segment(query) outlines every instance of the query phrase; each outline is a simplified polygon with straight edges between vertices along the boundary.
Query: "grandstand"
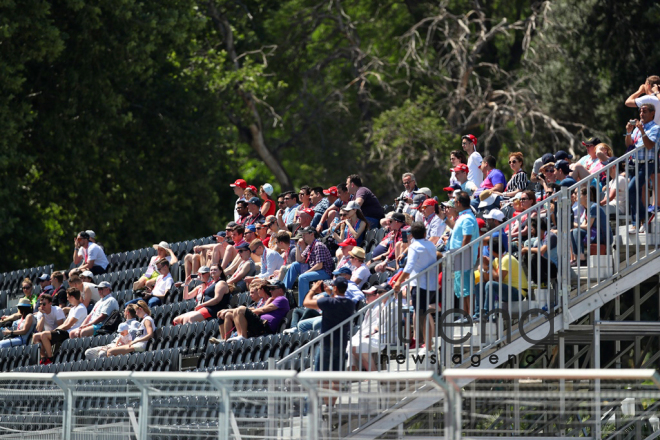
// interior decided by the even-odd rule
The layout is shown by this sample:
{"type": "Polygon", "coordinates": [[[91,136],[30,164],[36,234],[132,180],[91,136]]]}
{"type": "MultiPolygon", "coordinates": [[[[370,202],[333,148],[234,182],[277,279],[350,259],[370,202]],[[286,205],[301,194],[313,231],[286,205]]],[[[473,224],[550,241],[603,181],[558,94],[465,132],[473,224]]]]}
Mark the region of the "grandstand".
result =
{"type": "MultiPolygon", "coordinates": [[[[557,247],[560,260],[557,276],[542,282],[532,281],[526,297],[516,301],[502,298],[491,319],[472,320],[473,309],[457,322],[455,314],[436,308],[432,352],[421,358],[419,348],[412,348],[411,322],[420,310],[401,306],[400,297],[392,290],[336,327],[349,326],[349,335],[361,335],[374,319],[381,319],[382,344],[375,356],[349,340],[348,351],[360,358],[366,353],[369,372],[315,372],[315,354],[324,337],[316,332],[284,334],[286,319],[277,334],[211,345],[207,340],[218,335],[218,320],[172,326],[172,318],[195,308],[193,300],[183,301],[181,288],[172,287],[163,305],[152,309],[157,329],[145,352],[92,360],[83,358],[87,348],[108,344],[113,335],[65,340],[56,352],[53,364],[40,365],[37,345],[0,349],[0,394],[5,410],[0,421],[0,437],[91,438],[101,432],[107,438],[368,438],[419,436],[469,437],[511,435],[535,437],[575,436],[633,438],[660,433],[650,421],[655,414],[658,382],[652,371],[621,378],[628,381],[607,389],[612,393],[599,395],[602,375],[588,378],[572,376],[571,370],[643,368],[656,367],[658,356],[658,287],[660,231],[656,205],[645,230],[629,233],[630,214],[606,211],[606,221],[616,233],[586,247],[586,265],[570,266],[571,191],[591,184],[595,174],[549,197],[522,213],[553,220],[559,230],[557,247]],[[529,389],[528,397],[540,392],[554,393],[545,407],[528,410],[544,418],[544,424],[520,422],[521,403],[514,400],[524,378],[542,377],[548,368],[559,368],[558,376],[529,389]],[[481,371],[525,367],[529,372],[480,384],[481,371]],[[579,414],[582,403],[573,393],[585,379],[594,410],[587,415],[579,414]],[[450,368],[471,371],[459,381],[443,379],[442,374],[450,368]],[[635,397],[636,416],[623,417],[623,398],[635,397]],[[476,414],[489,414],[497,422],[480,432],[476,414]],[[487,401],[490,395],[512,400],[510,406],[487,401]],[[642,390],[636,394],[625,390],[632,385],[642,390]]],[[[454,304],[455,291],[464,287],[454,273],[474,269],[470,255],[484,253],[485,238],[514,226],[514,217],[416,275],[415,279],[443,277],[439,292],[440,304],[454,304]]],[[[155,251],[148,248],[110,255],[108,272],[95,280],[110,282],[119,305],[132,298],[131,284],[138,279],[155,251]]],[[[0,274],[0,301],[6,315],[13,312],[20,280],[54,270],[49,266],[0,274]]],[[[211,243],[211,237],[171,244],[180,261],[197,245],[211,243]]],[[[470,292],[470,304],[494,297],[481,278],[470,292]]],[[[525,262],[530,279],[540,280],[550,272],[547,264],[525,262]]],[[[384,237],[384,229],[369,230],[365,243],[367,254],[384,237]]],[[[234,292],[231,307],[248,304],[247,292],[234,292]]],[[[599,170],[599,174],[628,161],[634,150],[599,170]]],[[[372,274],[367,283],[374,285],[387,281],[387,274],[372,274]]],[[[295,290],[286,293],[292,310],[298,305],[295,290]]],[[[171,270],[176,281],[182,277],[179,262],[171,270]]],[[[519,243],[533,235],[518,230],[519,243]]],[[[343,350],[330,356],[348,359],[343,350]]],[[[481,267],[482,276],[492,266],[481,267]]]]}

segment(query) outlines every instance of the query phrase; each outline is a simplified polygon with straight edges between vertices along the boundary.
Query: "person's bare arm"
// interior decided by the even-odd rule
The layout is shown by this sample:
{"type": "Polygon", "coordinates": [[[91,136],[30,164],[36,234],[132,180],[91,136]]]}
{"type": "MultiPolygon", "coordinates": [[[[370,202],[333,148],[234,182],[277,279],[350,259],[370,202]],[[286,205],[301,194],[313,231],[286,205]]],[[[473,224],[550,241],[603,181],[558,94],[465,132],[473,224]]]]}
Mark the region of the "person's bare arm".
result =
{"type": "Polygon", "coordinates": [[[636,108],[637,106],[635,100],[640,97],[646,94],[646,91],[645,84],[642,84],[637,91],[632,94],[626,99],[625,104],[627,107],[636,108]]]}
{"type": "Polygon", "coordinates": [[[174,253],[171,249],[167,249],[168,253],[169,253],[171,258],[170,265],[171,266],[178,262],[179,261],[175,254],[174,253]]]}

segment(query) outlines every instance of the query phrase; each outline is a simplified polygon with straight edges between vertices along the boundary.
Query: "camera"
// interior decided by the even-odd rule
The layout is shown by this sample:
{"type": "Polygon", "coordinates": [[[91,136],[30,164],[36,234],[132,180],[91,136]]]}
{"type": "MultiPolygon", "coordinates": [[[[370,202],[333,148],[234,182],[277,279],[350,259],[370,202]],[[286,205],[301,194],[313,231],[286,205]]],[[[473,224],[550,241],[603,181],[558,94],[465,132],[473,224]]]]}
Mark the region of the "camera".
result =
{"type": "Polygon", "coordinates": [[[198,276],[197,274],[192,274],[190,275],[191,279],[195,279],[199,277],[198,276]]]}
{"type": "Polygon", "coordinates": [[[636,125],[637,121],[635,120],[629,120],[629,124],[634,125],[636,125]]]}

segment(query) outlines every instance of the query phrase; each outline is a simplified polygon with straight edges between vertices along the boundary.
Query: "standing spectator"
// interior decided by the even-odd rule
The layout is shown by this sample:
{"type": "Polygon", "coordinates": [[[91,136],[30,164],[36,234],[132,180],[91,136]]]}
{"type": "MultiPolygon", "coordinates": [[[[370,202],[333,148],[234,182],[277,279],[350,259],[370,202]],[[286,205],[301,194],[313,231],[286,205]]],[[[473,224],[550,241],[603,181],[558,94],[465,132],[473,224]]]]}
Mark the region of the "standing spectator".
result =
{"type": "Polygon", "coordinates": [[[363,186],[361,178],[358,175],[355,174],[348,176],[346,183],[348,190],[354,197],[356,202],[360,205],[362,212],[370,224],[369,229],[376,228],[379,224],[380,219],[384,217],[384,212],[383,208],[376,197],[371,190],[363,186]]]}
{"type": "Polygon", "coordinates": [[[343,277],[338,277],[333,280],[333,295],[329,297],[323,297],[316,299],[307,296],[307,291],[303,301],[303,307],[322,311],[321,331],[323,335],[322,348],[318,348],[315,358],[316,371],[342,371],[344,363],[343,359],[349,339],[349,323],[345,324],[339,328],[331,332],[336,327],[352,315],[355,311],[355,303],[344,295],[348,287],[348,280],[343,277]]]}
{"type": "Polygon", "coordinates": [[[80,271],[90,270],[93,274],[97,275],[106,273],[106,270],[109,263],[102,248],[96,244],[90,241],[90,235],[85,231],[79,233],[75,241],[74,263],[80,271]]]}
{"type": "MultiPolygon", "coordinates": [[[[645,104],[651,104],[657,109],[660,104],[660,99],[657,98],[660,93],[659,87],[660,85],[660,76],[652,75],[647,78],[644,84],[641,85],[638,90],[626,99],[625,104],[628,107],[635,108],[640,107],[645,104]]],[[[654,118],[654,122],[658,125],[660,125],[660,112],[656,112],[654,118]]]]}
{"type": "Polygon", "coordinates": [[[246,284],[249,286],[253,279],[260,278],[258,279],[268,280],[273,276],[274,272],[280,269],[284,263],[282,256],[276,251],[266,248],[260,240],[256,239],[250,243],[250,251],[261,258],[261,270],[259,274],[255,276],[246,277],[246,284]]]}
{"type": "Polygon", "coordinates": [[[178,259],[167,242],[161,240],[161,242],[152,246],[153,248],[157,250],[157,254],[151,258],[146,271],[133,285],[133,290],[143,289],[148,283],[152,288],[155,283],[155,281],[159,274],[156,268],[156,262],[164,258],[172,265],[178,262],[178,259]]]}
{"type": "Polygon", "coordinates": [[[461,190],[467,192],[471,196],[478,189],[474,182],[468,180],[468,174],[469,170],[467,165],[463,164],[460,164],[455,167],[451,169],[460,187],[453,189],[456,190],[461,190]]]}
{"type": "Polygon", "coordinates": [[[137,316],[141,321],[140,325],[135,338],[127,345],[110,348],[107,352],[107,357],[126,354],[134,352],[145,352],[148,341],[153,337],[156,327],[154,320],[151,316],[151,311],[147,304],[141,300],[137,302],[137,316]]]}
{"type": "Polygon", "coordinates": [[[259,195],[263,201],[261,208],[261,213],[265,218],[272,215],[275,215],[276,209],[276,203],[270,198],[274,190],[271,184],[265,182],[259,189],[259,195]]]}
{"type": "Polygon", "coordinates": [[[249,215],[246,219],[244,226],[254,225],[258,222],[264,222],[265,218],[260,210],[262,203],[262,199],[255,197],[253,197],[248,200],[247,210],[248,208],[249,215]]]}
{"type": "MultiPolygon", "coordinates": [[[[388,307],[388,301],[383,301],[386,303],[373,306],[369,312],[365,315],[359,330],[353,336],[350,343],[351,351],[350,366],[352,371],[358,370],[361,363],[362,371],[377,371],[379,362],[376,356],[386,347],[388,342],[393,340],[396,336],[392,334],[394,327],[396,313],[392,313],[392,308],[388,307]]],[[[382,296],[388,292],[388,290],[379,286],[374,286],[364,292],[366,299],[367,305],[380,300],[382,296]]]]}
{"type": "Polygon", "coordinates": [[[94,347],[90,348],[85,351],[85,358],[89,360],[94,359],[102,358],[107,356],[107,353],[110,349],[129,345],[132,340],[132,337],[129,332],[130,330],[129,324],[123,322],[119,324],[117,331],[117,335],[111,343],[104,346],[94,347]]]}
{"type": "Polygon", "coordinates": [[[395,201],[396,211],[413,215],[412,206],[414,194],[414,191],[419,190],[418,189],[415,177],[413,173],[408,172],[403,174],[402,179],[404,190],[395,201]]]}
{"type": "Polygon", "coordinates": [[[39,298],[39,311],[34,315],[37,322],[35,332],[51,331],[61,325],[65,319],[65,315],[62,309],[56,305],[53,304],[53,297],[48,294],[42,294],[39,298]]]}
{"type": "Polygon", "coordinates": [[[33,336],[33,344],[41,343],[41,363],[45,365],[51,364],[53,355],[52,350],[52,344],[60,343],[69,338],[69,332],[78,328],[87,316],[87,311],[85,306],[81,302],[81,294],[79,290],[75,288],[69,288],[67,291],[67,298],[72,307],[64,323],[59,326],[55,329],[51,331],[46,331],[38,333],[33,336]]]}
{"type": "MultiPolygon", "coordinates": [[[[463,164],[467,165],[467,157],[464,151],[460,150],[453,150],[450,154],[450,159],[451,167],[456,168],[459,164],[463,164]]],[[[450,186],[457,185],[455,184],[459,183],[453,171],[450,178],[450,186]]]]}
{"type": "Polygon", "coordinates": [[[27,298],[21,298],[18,303],[17,306],[20,319],[14,322],[11,329],[3,329],[2,331],[4,339],[0,341],[0,349],[15,346],[26,345],[33,330],[36,322],[33,313],[33,306],[27,298]]]}
{"type": "Polygon", "coordinates": [[[334,268],[334,262],[328,248],[320,241],[316,237],[316,232],[313,228],[309,227],[302,230],[302,237],[296,245],[296,261],[289,268],[284,279],[284,284],[287,289],[291,289],[295,281],[298,280],[299,298],[299,305],[302,306],[302,302],[309,290],[310,286],[313,281],[320,280],[331,279],[334,268]]]}
{"type": "Polygon", "coordinates": [[[520,152],[516,152],[509,154],[509,164],[514,174],[508,182],[502,195],[507,198],[513,197],[520,192],[526,189],[529,183],[527,176],[523,169],[524,161],[523,154],[520,152]]]}
{"type": "Polygon", "coordinates": [[[96,286],[101,298],[94,306],[91,312],[77,329],[73,330],[69,333],[70,338],[74,338],[90,336],[96,336],[103,325],[107,320],[112,312],[119,309],[118,303],[112,295],[111,283],[104,281],[96,286]]]}
{"type": "Polygon", "coordinates": [[[496,158],[490,155],[485,157],[481,165],[481,171],[483,176],[483,180],[478,189],[474,192],[473,196],[475,200],[478,200],[479,196],[484,190],[489,189],[494,193],[501,193],[505,190],[506,180],[504,175],[500,170],[496,169],[496,158]]]}
{"type": "Polygon", "coordinates": [[[156,281],[152,289],[147,288],[147,291],[144,295],[143,299],[138,298],[127,302],[126,304],[135,304],[142,300],[146,301],[151,308],[162,304],[162,302],[172,286],[173,282],[173,279],[170,272],[170,264],[166,259],[162,259],[157,262],[157,269],[160,274],[156,279],[156,281]]]}
{"type": "MultiPolygon", "coordinates": [[[[470,207],[470,199],[466,192],[460,192],[457,196],[455,202],[458,213],[458,217],[455,222],[449,243],[449,250],[456,250],[465,247],[474,240],[479,239],[479,230],[476,218],[470,207]]],[[[468,313],[470,309],[469,298],[472,287],[474,283],[471,278],[473,273],[472,268],[476,262],[478,249],[475,245],[472,250],[472,255],[470,259],[466,257],[457,256],[461,263],[465,262],[466,264],[458,264],[460,270],[454,272],[454,291],[458,299],[463,298],[463,309],[468,313]],[[470,265],[467,264],[468,260],[472,261],[470,265]]]]}
{"type": "Polygon", "coordinates": [[[238,201],[245,201],[244,196],[244,191],[247,187],[246,181],[242,179],[237,179],[234,183],[229,186],[233,188],[235,194],[238,198],[235,204],[234,221],[238,223],[240,218],[238,210],[238,201]]]}
{"type": "Polygon", "coordinates": [[[414,240],[408,249],[407,262],[401,275],[394,284],[393,289],[399,293],[402,284],[410,278],[414,278],[411,282],[410,298],[416,314],[415,320],[416,340],[422,342],[422,335],[426,345],[419,354],[426,354],[426,350],[433,352],[432,339],[427,331],[426,322],[428,316],[429,329],[436,329],[432,313],[436,311],[438,283],[438,278],[434,273],[428,276],[422,275],[416,279],[414,277],[432,265],[437,261],[435,244],[426,239],[426,229],[423,223],[416,222],[411,225],[410,231],[414,240]]]}
{"type": "Polygon", "coordinates": [[[658,158],[654,149],[658,136],[659,127],[654,121],[656,110],[654,104],[643,104],[640,108],[640,121],[635,120],[634,125],[629,122],[626,127],[625,145],[629,150],[633,148],[638,149],[633,157],[633,161],[637,163],[637,174],[630,179],[628,189],[628,199],[630,206],[630,211],[632,218],[632,224],[630,228],[630,233],[635,233],[636,227],[640,227],[647,220],[642,217],[646,210],[646,203],[643,202],[643,192],[645,189],[648,176],[656,173],[657,162],[658,158]]]}
{"type": "MultiPolygon", "coordinates": [[[[316,228],[320,221],[323,215],[330,205],[331,202],[329,197],[324,197],[324,191],[322,187],[314,187],[311,189],[310,196],[311,202],[313,206],[314,216],[311,225],[316,228]]],[[[335,189],[335,199],[336,197],[336,187],[335,189]]]]}
{"type": "Polygon", "coordinates": [[[467,165],[469,169],[468,178],[471,181],[478,187],[482,184],[483,176],[480,172],[480,167],[483,160],[481,155],[476,151],[477,139],[473,134],[469,134],[462,137],[462,146],[468,156],[467,165]]]}

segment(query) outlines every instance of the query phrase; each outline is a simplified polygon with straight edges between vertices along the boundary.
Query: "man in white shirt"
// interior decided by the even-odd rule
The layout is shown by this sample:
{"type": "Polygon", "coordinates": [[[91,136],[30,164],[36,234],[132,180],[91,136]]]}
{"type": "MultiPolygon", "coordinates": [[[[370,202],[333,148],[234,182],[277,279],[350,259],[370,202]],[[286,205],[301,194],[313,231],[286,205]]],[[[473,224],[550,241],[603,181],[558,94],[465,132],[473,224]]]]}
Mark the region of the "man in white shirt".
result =
{"type": "Polygon", "coordinates": [[[54,330],[37,333],[33,335],[33,343],[41,343],[41,359],[40,363],[46,365],[52,363],[52,344],[60,343],[69,338],[69,333],[79,327],[87,316],[87,311],[85,307],[81,302],[81,294],[79,290],[75,288],[69,288],[67,291],[67,300],[72,306],[65,321],[54,330]]]}
{"type": "MultiPolygon", "coordinates": [[[[432,351],[432,338],[427,337],[426,317],[428,319],[431,329],[435,329],[433,314],[437,306],[438,275],[434,273],[422,275],[419,279],[413,279],[410,283],[410,298],[416,314],[415,321],[419,324],[415,326],[417,342],[421,344],[420,334],[424,336],[426,346],[419,355],[432,351]]],[[[437,261],[435,244],[426,239],[426,229],[423,223],[416,222],[410,227],[410,232],[414,239],[408,250],[407,262],[401,275],[393,287],[396,292],[400,291],[401,285],[410,278],[414,278],[418,273],[422,272],[437,261]]]]}
{"type": "Polygon", "coordinates": [[[119,309],[118,303],[112,295],[112,288],[110,282],[104,281],[96,286],[101,299],[96,302],[90,314],[85,319],[79,328],[71,331],[69,337],[73,338],[97,335],[100,329],[112,312],[119,309]]]}
{"type": "Polygon", "coordinates": [[[62,324],[65,319],[65,315],[61,308],[53,304],[53,299],[51,295],[47,294],[43,294],[39,296],[39,312],[34,315],[37,320],[37,325],[35,329],[36,333],[53,330],[62,324]]]}
{"type": "Polygon", "coordinates": [[[89,234],[85,231],[79,233],[75,241],[75,248],[73,257],[74,265],[79,266],[71,271],[76,270],[84,271],[89,270],[95,275],[106,273],[106,270],[109,263],[103,249],[95,243],[91,242],[89,234]]]}
{"type": "MultiPolygon", "coordinates": [[[[100,295],[97,288],[95,284],[87,282],[83,282],[81,278],[77,275],[72,275],[69,279],[69,285],[77,289],[81,292],[81,302],[86,308],[90,313],[94,304],[100,300],[100,295]]],[[[65,309],[64,309],[65,313],[69,312],[65,309]]]]}
{"type": "Polygon", "coordinates": [[[480,169],[480,166],[483,160],[481,155],[476,151],[477,139],[474,135],[469,134],[462,137],[462,148],[466,151],[468,158],[467,165],[469,169],[468,176],[468,180],[474,183],[476,187],[479,187],[483,181],[483,175],[480,169]]]}
{"type": "Polygon", "coordinates": [[[150,308],[161,305],[164,299],[174,282],[170,272],[170,265],[168,259],[163,258],[156,262],[156,268],[160,274],[157,278],[153,289],[147,288],[148,293],[145,293],[144,298],[136,298],[130,301],[126,302],[126,305],[136,303],[140,300],[147,302],[150,308]]]}
{"type": "Polygon", "coordinates": [[[660,96],[660,76],[652,75],[647,78],[644,84],[642,84],[636,92],[629,96],[625,102],[625,106],[633,108],[640,107],[645,104],[652,104],[656,109],[654,117],[654,122],[660,126],[660,111],[656,111],[660,108],[660,99],[657,97],[660,96]]]}
{"type": "Polygon", "coordinates": [[[258,239],[254,239],[249,245],[251,252],[261,258],[261,270],[258,275],[244,278],[247,286],[249,287],[250,283],[255,279],[262,279],[267,280],[271,278],[276,270],[278,270],[284,265],[284,260],[279,253],[264,246],[262,241],[258,239]]]}
{"type": "MultiPolygon", "coordinates": [[[[433,243],[436,246],[440,238],[444,234],[446,227],[445,218],[440,218],[439,214],[436,213],[436,207],[438,206],[438,202],[434,199],[428,199],[424,201],[419,209],[423,216],[423,223],[426,228],[426,239],[433,243]]],[[[444,211],[439,211],[441,216],[445,217],[444,211]]]]}

